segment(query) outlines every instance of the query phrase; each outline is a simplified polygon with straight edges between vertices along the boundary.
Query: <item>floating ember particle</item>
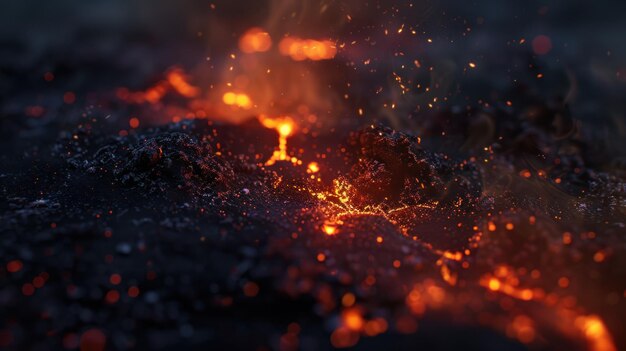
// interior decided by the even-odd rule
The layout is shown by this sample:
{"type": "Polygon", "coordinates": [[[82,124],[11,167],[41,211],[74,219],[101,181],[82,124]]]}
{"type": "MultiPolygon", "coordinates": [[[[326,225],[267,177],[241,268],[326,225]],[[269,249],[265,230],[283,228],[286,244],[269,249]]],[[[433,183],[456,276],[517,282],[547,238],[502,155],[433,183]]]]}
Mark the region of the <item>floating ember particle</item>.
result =
{"type": "Polygon", "coordinates": [[[135,286],[130,286],[128,290],[128,296],[132,298],[134,298],[138,296],[140,291],[139,292],[139,288],[135,286]]]}
{"type": "Polygon", "coordinates": [[[119,301],[120,296],[119,292],[115,290],[109,290],[105,296],[105,299],[106,303],[110,304],[114,304],[119,301]]]}
{"type": "Polygon", "coordinates": [[[14,273],[18,272],[22,269],[23,265],[21,261],[19,260],[13,260],[9,262],[8,262],[6,268],[7,266],[7,271],[10,273],[14,273]]]}
{"type": "Polygon", "coordinates": [[[307,59],[315,61],[321,60],[325,60],[334,58],[337,52],[337,48],[335,43],[329,40],[322,40],[302,39],[295,37],[286,37],[279,43],[279,50],[282,55],[291,57],[294,61],[302,61],[307,59]]]}
{"type": "Polygon", "coordinates": [[[112,274],[109,280],[111,284],[115,285],[119,285],[121,282],[121,276],[118,274],[112,274]]]}
{"type": "Polygon", "coordinates": [[[66,92],[63,97],[63,100],[65,104],[72,104],[75,102],[76,98],[75,94],[72,92],[66,92]]]}
{"type": "Polygon", "coordinates": [[[106,343],[106,335],[99,329],[92,328],[86,331],[81,335],[80,342],[80,351],[104,351],[106,343]]]}
{"type": "Polygon", "coordinates": [[[350,293],[347,293],[343,295],[342,300],[342,305],[345,307],[350,307],[354,305],[356,301],[356,298],[354,294],[350,293]]]}
{"type": "Polygon", "coordinates": [[[249,297],[253,297],[257,295],[259,291],[259,287],[256,283],[252,282],[248,282],[244,285],[243,289],[245,296],[249,297]]]}
{"type": "Polygon", "coordinates": [[[30,283],[27,283],[22,286],[22,291],[23,295],[27,296],[31,296],[34,294],[35,290],[35,289],[34,285],[30,283]]]}
{"type": "Polygon", "coordinates": [[[308,164],[307,169],[307,173],[315,173],[319,172],[320,168],[319,169],[319,164],[316,162],[312,162],[308,164]]]}
{"type": "Polygon", "coordinates": [[[335,330],[331,335],[330,340],[332,345],[337,348],[345,348],[353,346],[359,341],[359,333],[353,331],[346,327],[340,327],[335,330]]]}
{"type": "Polygon", "coordinates": [[[129,126],[134,129],[139,127],[140,123],[139,119],[135,117],[133,117],[129,119],[129,126]]]}
{"type": "Polygon", "coordinates": [[[342,313],[342,323],[351,330],[356,331],[361,330],[364,324],[363,318],[358,310],[354,308],[346,310],[342,313]]]}
{"type": "Polygon", "coordinates": [[[271,36],[261,28],[252,28],[242,35],[239,41],[239,47],[242,52],[246,53],[263,52],[267,51],[271,48],[272,44],[271,36]]]}
{"type": "Polygon", "coordinates": [[[331,236],[336,234],[337,232],[337,228],[335,225],[331,224],[324,224],[322,227],[323,232],[327,235],[331,236]]]}
{"type": "Polygon", "coordinates": [[[241,93],[228,92],[223,95],[222,100],[226,105],[234,106],[245,109],[250,109],[252,106],[252,101],[247,94],[241,93]]]}
{"type": "Polygon", "coordinates": [[[552,42],[550,38],[548,36],[544,35],[538,35],[533,39],[532,43],[532,47],[535,54],[540,55],[544,55],[550,52],[552,48],[552,42]]]}

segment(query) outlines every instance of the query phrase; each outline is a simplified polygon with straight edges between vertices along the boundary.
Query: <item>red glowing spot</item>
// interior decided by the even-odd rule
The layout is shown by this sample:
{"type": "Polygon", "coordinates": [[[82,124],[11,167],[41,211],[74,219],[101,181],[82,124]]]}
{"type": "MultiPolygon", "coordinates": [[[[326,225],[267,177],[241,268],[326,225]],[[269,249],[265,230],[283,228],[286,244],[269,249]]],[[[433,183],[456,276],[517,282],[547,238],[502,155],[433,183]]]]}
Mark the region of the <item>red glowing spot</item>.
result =
{"type": "Polygon", "coordinates": [[[534,53],[538,55],[544,55],[550,52],[552,48],[552,44],[551,40],[548,36],[544,35],[538,35],[533,39],[532,44],[532,48],[534,53]]]}
{"type": "Polygon", "coordinates": [[[10,273],[15,273],[20,271],[23,267],[23,265],[21,261],[19,260],[13,260],[7,263],[7,271],[10,273]]]}
{"type": "Polygon", "coordinates": [[[40,288],[44,286],[45,282],[44,278],[40,276],[38,276],[33,279],[33,284],[35,288],[40,288]]]}
{"type": "Polygon", "coordinates": [[[31,296],[33,295],[35,291],[35,288],[32,284],[28,283],[27,283],[22,286],[22,293],[26,296],[31,296]]]}
{"type": "Polygon", "coordinates": [[[41,106],[27,106],[25,110],[25,114],[30,117],[40,117],[45,113],[45,109],[41,106]]]}
{"type": "Polygon", "coordinates": [[[112,274],[109,280],[111,284],[116,285],[120,284],[122,279],[120,275],[118,274],[112,274]]]}
{"type": "Polygon", "coordinates": [[[128,296],[132,298],[134,298],[138,296],[140,292],[139,288],[135,286],[130,286],[128,290],[128,296]]]}
{"type": "Polygon", "coordinates": [[[75,102],[76,98],[75,94],[72,92],[66,92],[63,97],[63,100],[65,104],[72,104],[75,102]]]}
{"type": "Polygon", "coordinates": [[[139,127],[140,123],[139,119],[135,117],[131,117],[133,118],[130,118],[129,123],[130,127],[134,129],[139,127]]]}
{"type": "Polygon", "coordinates": [[[259,288],[257,284],[253,282],[249,282],[245,284],[243,289],[244,291],[245,296],[249,297],[253,297],[257,295],[259,291],[259,288]]]}
{"type": "Polygon", "coordinates": [[[80,351],[104,351],[106,344],[106,335],[99,329],[94,328],[88,330],[83,333],[80,339],[80,351]]]}
{"type": "Polygon", "coordinates": [[[52,82],[50,81],[54,80],[54,74],[50,72],[46,72],[44,75],[44,80],[48,82],[52,82]]]}
{"type": "Polygon", "coordinates": [[[120,296],[119,292],[115,290],[109,290],[105,296],[105,299],[106,303],[110,304],[114,304],[119,301],[120,296]]]}
{"type": "Polygon", "coordinates": [[[318,253],[317,258],[318,261],[320,262],[324,262],[326,258],[325,254],[321,253],[318,253]]]}

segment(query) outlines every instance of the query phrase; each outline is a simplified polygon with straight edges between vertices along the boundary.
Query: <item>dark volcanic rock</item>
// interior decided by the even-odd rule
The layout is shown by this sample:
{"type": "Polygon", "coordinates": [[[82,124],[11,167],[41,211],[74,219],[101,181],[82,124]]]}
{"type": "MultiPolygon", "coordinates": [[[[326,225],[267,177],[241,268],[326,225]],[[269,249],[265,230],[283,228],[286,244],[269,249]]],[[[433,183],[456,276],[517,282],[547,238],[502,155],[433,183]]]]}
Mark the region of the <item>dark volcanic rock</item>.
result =
{"type": "Polygon", "coordinates": [[[356,163],[352,168],[348,177],[358,193],[357,197],[365,204],[373,204],[385,202],[392,204],[412,204],[436,201],[446,204],[465,201],[474,202],[481,195],[481,181],[480,174],[472,164],[465,162],[454,162],[445,155],[430,152],[421,148],[419,138],[384,127],[370,126],[354,134],[350,140],[350,145],[354,148],[356,163]]]}

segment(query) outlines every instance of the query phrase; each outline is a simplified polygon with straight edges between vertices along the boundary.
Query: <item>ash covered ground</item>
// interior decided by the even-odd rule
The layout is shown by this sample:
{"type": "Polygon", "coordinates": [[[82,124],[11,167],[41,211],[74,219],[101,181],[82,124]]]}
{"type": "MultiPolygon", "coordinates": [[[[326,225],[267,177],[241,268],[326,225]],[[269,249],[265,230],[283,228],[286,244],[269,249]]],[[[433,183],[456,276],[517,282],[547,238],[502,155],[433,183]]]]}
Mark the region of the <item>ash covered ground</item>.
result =
{"type": "MultiPolygon", "coordinates": [[[[87,7],[86,19],[50,32],[39,28],[23,38],[4,36],[1,92],[0,189],[5,200],[0,205],[0,346],[4,349],[168,349],[189,348],[278,350],[350,348],[362,349],[493,350],[616,350],[625,348],[626,282],[624,136],[624,82],[619,73],[621,52],[609,42],[590,46],[597,52],[586,57],[566,39],[577,31],[565,26],[555,28],[553,56],[542,60],[521,44],[515,28],[494,33],[499,18],[479,5],[474,11],[441,3],[423,24],[436,41],[456,38],[456,24],[440,25],[441,12],[477,32],[478,40],[421,51],[420,66],[433,67],[430,74],[418,71],[407,75],[432,87],[450,86],[445,101],[429,109],[430,91],[417,89],[394,111],[376,108],[379,83],[390,78],[389,99],[397,94],[396,73],[379,56],[376,73],[359,75],[349,94],[358,96],[331,113],[333,122],[301,127],[288,137],[287,152],[303,164],[281,161],[264,166],[278,146],[278,133],[259,122],[253,113],[235,123],[210,115],[173,122],[168,107],[187,108],[187,99],[172,92],[157,106],[130,103],[114,93],[120,87],[140,91],[158,82],[173,63],[188,68],[208,56],[197,33],[202,16],[189,14],[209,4],[198,2],[191,8],[179,9],[165,25],[172,29],[185,22],[190,28],[171,31],[156,30],[171,6],[164,2],[153,8],[159,21],[143,18],[137,26],[107,20],[121,15],[87,7]],[[483,45],[515,39],[516,48],[488,53],[483,45]],[[476,70],[459,67],[478,61],[476,70]],[[141,123],[128,127],[131,115],[141,123]],[[365,106],[365,117],[354,112],[365,106]],[[319,171],[306,166],[315,161],[319,171]]],[[[522,23],[547,15],[551,24],[569,16],[563,6],[535,4],[511,17],[522,23]]],[[[339,54],[338,63],[317,62],[312,72],[329,71],[348,78],[356,56],[339,54]]],[[[189,76],[194,84],[201,85],[202,69],[189,76]]],[[[618,30],[597,25],[596,36],[618,30]]],[[[226,17],[242,14],[237,9],[218,3],[228,9],[226,17]]],[[[52,16],[39,9],[35,18],[52,20],[52,16]]],[[[579,28],[602,21],[592,15],[579,28]]],[[[29,13],[17,4],[16,13],[29,13]]]]}

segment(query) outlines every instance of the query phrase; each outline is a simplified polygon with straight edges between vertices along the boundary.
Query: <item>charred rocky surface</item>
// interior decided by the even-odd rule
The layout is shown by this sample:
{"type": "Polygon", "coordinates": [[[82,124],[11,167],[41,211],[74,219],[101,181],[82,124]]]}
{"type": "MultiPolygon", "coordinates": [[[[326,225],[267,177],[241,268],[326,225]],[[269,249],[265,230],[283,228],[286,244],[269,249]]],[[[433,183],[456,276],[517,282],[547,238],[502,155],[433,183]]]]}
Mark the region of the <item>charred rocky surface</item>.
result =
{"type": "Polygon", "coordinates": [[[355,164],[347,177],[354,181],[356,193],[362,197],[362,201],[367,204],[387,202],[395,205],[402,204],[411,205],[436,201],[448,204],[455,202],[475,202],[481,195],[481,177],[476,167],[463,161],[450,159],[447,155],[430,152],[422,148],[418,137],[399,132],[387,127],[373,127],[367,127],[351,136],[349,143],[354,149],[355,164]]]}

